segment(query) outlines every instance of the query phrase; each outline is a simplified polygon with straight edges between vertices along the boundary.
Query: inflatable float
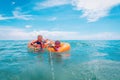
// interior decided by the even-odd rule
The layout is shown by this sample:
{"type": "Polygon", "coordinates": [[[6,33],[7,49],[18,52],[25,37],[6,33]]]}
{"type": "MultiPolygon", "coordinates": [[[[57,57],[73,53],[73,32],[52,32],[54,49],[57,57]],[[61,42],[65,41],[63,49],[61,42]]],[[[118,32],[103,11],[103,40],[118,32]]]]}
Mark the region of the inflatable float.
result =
{"type": "Polygon", "coordinates": [[[59,51],[55,51],[54,48],[50,47],[49,47],[46,49],[50,52],[60,53],[65,52],[70,50],[70,44],[66,43],[61,43],[61,47],[57,50],[59,51]]]}
{"type": "MultiPolygon", "coordinates": [[[[48,50],[50,52],[58,53],[62,53],[70,50],[70,44],[69,43],[65,43],[61,42],[61,47],[57,50],[59,51],[55,51],[54,48],[50,47],[49,48],[49,44],[44,44],[43,48],[45,49],[43,50],[48,50]]],[[[31,43],[34,41],[32,41],[28,43],[28,49],[32,50],[33,51],[39,51],[40,49],[41,48],[36,48],[36,46],[35,45],[31,45],[31,43]]],[[[55,45],[53,43],[50,45],[55,45]]]]}

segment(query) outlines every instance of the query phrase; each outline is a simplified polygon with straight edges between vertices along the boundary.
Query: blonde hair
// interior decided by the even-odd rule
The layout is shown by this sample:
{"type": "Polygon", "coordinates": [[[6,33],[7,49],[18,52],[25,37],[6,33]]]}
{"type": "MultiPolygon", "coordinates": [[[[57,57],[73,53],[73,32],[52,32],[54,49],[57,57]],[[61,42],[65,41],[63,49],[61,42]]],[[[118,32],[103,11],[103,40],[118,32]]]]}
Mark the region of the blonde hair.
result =
{"type": "Polygon", "coordinates": [[[38,35],[38,37],[44,37],[42,35],[38,35]]]}

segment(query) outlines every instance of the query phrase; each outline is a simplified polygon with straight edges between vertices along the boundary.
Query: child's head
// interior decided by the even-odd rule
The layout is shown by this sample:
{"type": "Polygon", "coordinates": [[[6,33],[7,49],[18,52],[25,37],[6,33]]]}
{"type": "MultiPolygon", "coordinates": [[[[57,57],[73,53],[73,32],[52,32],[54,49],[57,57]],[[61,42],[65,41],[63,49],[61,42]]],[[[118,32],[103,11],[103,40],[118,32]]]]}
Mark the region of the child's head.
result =
{"type": "Polygon", "coordinates": [[[42,35],[38,35],[37,39],[38,37],[38,40],[42,41],[43,38],[42,35]]]}
{"type": "Polygon", "coordinates": [[[61,42],[57,40],[56,42],[55,40],[55,46],[58,46],[59,47],[61,43],[59,43],[61,42]]]}

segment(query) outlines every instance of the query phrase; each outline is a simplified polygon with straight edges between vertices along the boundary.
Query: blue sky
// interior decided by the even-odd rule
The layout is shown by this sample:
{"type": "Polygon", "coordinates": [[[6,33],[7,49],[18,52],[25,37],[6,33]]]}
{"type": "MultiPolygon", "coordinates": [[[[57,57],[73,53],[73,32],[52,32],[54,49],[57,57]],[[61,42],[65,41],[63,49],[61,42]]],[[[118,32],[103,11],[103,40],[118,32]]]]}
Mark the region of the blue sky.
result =
{"type": "Polygon", "coordinates": [[[101,0],[0,0],[0,38],[1,40],[14,39],[12,40],[21,39],[35,39],[38,34],[42,34],[45,38],[56,39],[60,39],[77,40],[75,39],[84,40],[114,40],[112,39],[119,40],[120,38],[120,0],[105,0],[107,1],[101,0]]]}

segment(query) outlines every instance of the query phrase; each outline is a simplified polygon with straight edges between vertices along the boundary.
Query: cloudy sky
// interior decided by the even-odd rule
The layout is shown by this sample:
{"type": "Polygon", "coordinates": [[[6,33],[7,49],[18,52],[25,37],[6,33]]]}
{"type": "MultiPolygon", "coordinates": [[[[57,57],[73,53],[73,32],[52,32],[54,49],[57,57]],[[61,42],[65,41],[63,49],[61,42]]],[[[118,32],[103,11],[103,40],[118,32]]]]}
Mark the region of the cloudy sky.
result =
{"type": "Polygon", "coordinates": [[[26,40],[34,39],[39,34],[43,35],[46,38],[54,39],[75,40],[77,39],[82,40],[111,40],[115,39],[116,40],[120,39],[120,0],[0,0],[0,40],[21,40],[28,39],[26,40]]]}

